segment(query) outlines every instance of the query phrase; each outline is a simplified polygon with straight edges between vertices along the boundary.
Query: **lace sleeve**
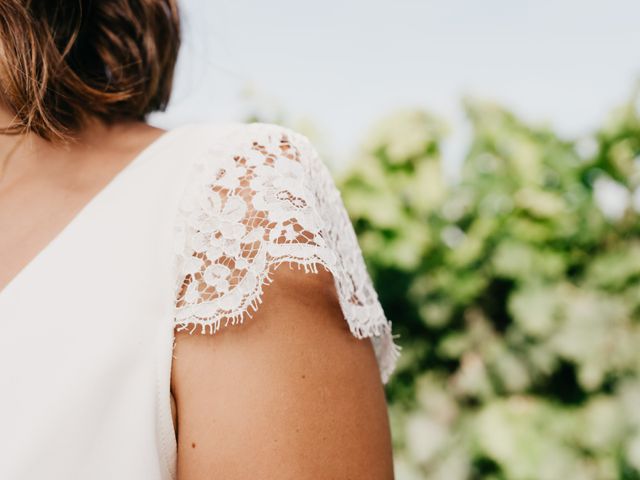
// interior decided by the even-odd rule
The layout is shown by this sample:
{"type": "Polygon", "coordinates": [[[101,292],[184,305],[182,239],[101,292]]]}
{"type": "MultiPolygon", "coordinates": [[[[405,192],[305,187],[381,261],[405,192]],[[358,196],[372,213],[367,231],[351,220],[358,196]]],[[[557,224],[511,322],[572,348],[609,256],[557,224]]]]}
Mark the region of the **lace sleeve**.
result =
{"type": "Polygon", "coordinates": [[[332,273],[343,314],[353,335],[359,338],[371,337],[383,383],[387,381],[396,364],[402,348],[394,343],[390,321],[386,319],[365,266],[355,233],[338,191],[327,168],[306,136],[280,125],[264,123],[243,123],[218,142],[212,142],[205,155],[195,161],[190,179],[179,209],[177,228],[177,270],[175,324],[178,331],[189,328],[190,333],[200,326],[200,332],[215,333],[223,326],[240,322],[258,308],[264,285],[269,284],[271,272],[284,262],[291,262],[307,272],[317,272],[318,264],[332,273]]]}

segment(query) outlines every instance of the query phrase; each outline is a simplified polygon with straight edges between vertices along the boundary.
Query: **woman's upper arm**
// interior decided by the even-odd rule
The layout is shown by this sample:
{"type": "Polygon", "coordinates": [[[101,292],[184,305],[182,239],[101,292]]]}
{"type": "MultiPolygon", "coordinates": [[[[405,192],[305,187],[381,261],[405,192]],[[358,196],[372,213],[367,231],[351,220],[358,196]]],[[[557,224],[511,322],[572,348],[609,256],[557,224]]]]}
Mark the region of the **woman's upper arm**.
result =
{"type": "Polygon", "coordinates": [[[172,378],[172,390],[178,406],[178,479],[182,480],[271,478],[284,479],[393,479],[390,436],[384,392],[370,339],[357,339],[350,333],[337,300],[331,275],[323,270],[313,275],[297,269],[290,270],[285,263],[275,271],[272,284],[265,288],[262,304],[251,320],[211,335],[192,335],[182,332],[177,333],[172,378]]]}
{"type": "Polygon", "coordinates": [[[386,318],[369,277],[353,230],[339,193],[313,145],[303,135],[275,124],[246,124],[233,131],[223,142],[214,142],[193,171],[176,226],[179,275],[176,286],[175,336],[171,388],[177,404],[178,462],[179,480],[254,478],[340,479],[389,479],[393,477],[390,437],[383,385],[394,368],[401,348],[394,343],[390,323],[386,318]]]}

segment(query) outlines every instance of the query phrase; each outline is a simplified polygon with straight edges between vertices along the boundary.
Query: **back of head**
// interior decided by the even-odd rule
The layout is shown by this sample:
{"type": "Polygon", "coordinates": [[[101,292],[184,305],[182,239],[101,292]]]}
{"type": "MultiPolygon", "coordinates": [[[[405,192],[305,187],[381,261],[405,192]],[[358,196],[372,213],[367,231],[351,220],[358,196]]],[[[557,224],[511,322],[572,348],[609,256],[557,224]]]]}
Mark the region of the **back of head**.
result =
{"type": "Polygon", "coordinates": [[[33,132],[48,140],[67,140],[83,126],[88,118],[97,117],[108,123],[120,120],[145,120],[149,113],[166,108],[170,97],[174,70],[180,43],[180,24],[176,0],[1,0],[0,8],[0,101],[15,117],[14,123],[4,133],[33,132]]]}

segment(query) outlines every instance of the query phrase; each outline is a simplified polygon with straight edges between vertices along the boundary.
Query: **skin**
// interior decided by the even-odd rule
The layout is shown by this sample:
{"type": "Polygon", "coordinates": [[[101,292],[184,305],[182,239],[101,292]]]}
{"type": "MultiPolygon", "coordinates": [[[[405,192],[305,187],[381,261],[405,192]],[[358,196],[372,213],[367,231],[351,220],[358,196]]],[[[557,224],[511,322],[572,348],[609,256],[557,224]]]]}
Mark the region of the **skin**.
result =
{"type": "MultiPolygon", "coordinates": [[[[316,275],[283,265],[273,272],[271,285],[266,286],[259,309],[240,324],[222,327],[215,335],[177,332],[171,375],[171,397],[178,447],[178,480],[271,478],[304,480],[308,479],[393,480],[393,469],[390,433],[385,397],[371,341],[352,336],[339,306],[332,276],[321,268],[316,275]]],[[[72,219],[74,215],[147,145],[164,132],[141,122],[122,123],[110,128],[95,121],[82,132],[82,142],[69,148],[55,147],[32,135],[15,153],[0,184],[0,290],[72,219]]],[[[16,138],[0,135],[0,156],[10,149],[16,138]]],[[[8,124],[12,116],[0,108],[0,123],[8,124]]]]}
{"type": "MultiPolygon", "coordinates": [[[[0,279],[0,290],[4,288],[72,219],[89,200],[96,194],[147,145],[165,131],[140,122],[119,124],[110,128],[96,122],[82,132],[80,143],[69,147],[54,146],[34,134],[29,134],[10,158],[0,185],[0,279]]],[[[0,135],[0,159],[4,157],[17,140],[16,136],[0,135]]],[[[0,108],[0,125],[9,125],[12,117],[7,110],[0,108]]]]}
{"type": "Polygon", "coordinates": [[[331,275],[321,269],[317,275],[281,265],[272,276],[273,283],[266,287],[257,313],[240,324],[224,327],[214,335],[191,335],[186,331],[178,332],[172,376],[172,390],[176,398],[178,414],[178,479],[183,480],[210,480],[212,474],[228,480],[255,478],[294,479],[371,479],[388,480],[393,478],[390,438],[385,399],[373,349],[369,339],[357,339],[349,332],[338,303],[331,275]]]}

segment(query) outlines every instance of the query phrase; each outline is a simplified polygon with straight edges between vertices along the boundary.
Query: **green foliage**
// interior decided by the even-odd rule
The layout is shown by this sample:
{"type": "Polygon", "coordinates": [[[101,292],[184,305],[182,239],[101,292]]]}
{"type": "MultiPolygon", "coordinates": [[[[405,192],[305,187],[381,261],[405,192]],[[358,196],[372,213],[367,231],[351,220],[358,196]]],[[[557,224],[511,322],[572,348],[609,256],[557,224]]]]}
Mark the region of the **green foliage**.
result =
{"type": "Polygon", "coordinates": [[[351,170],[339,182],[379,295],[403,347],[401,362],[388,387],[398,478],[523,480],[640,479],[640,222],[632,199],[640,200],[640,96],[636,94],[590,137],[566,141],[548,128],[528,125],[500,106],[469,100],[464,102],[473,137],[457,183],[446,182],[441,171],[441,149],[449,128],[438,118],[422,111],[401,111],[385,119],[371,132],[351,170]],[[621,199],[623,208],[608,206],[603,192],[621,199]]]}

